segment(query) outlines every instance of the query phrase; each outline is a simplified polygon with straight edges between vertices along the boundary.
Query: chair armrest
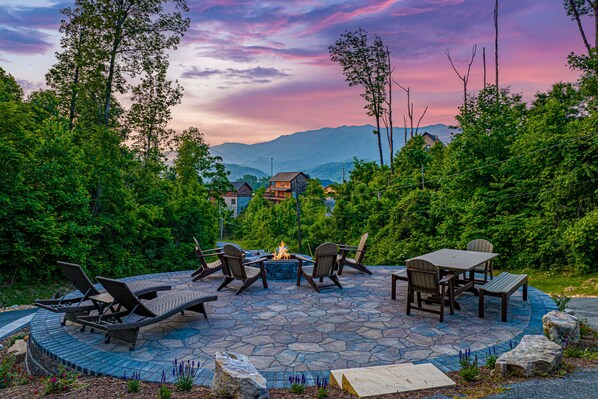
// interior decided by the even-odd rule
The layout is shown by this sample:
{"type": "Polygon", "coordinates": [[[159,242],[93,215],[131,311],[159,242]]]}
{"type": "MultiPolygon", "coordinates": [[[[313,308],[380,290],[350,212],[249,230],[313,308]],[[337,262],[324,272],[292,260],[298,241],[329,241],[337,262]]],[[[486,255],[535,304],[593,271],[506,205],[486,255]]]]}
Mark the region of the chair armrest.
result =
{"type": "Polygon", "coordinates": [[[439,281],[440,286],[441,285],[444,285],[448,283],[451,280],[455,278],[455,275],[453,274],[449,274],[445,276],[439,281]]]}
{"type": "Polygon", "coordinates": [[[222,252],[222,248],[213,248],[211,249],[201,250],[202,254],[207,255],[205,256],[210,256],[215,255],[218,253],[222,252]],[[211,254],[212,252],[216,252],[215,254],[211,254]]]}
{"type": "Polygon", "coordinates": [[[354,251],[358,249],[358,247],[357,246],[353,246],[341,244],[339,244],[338,247],[342,250],[354,251]]]}
{"type": "Polygon", "coordinates": [[[251,265],[257,263],[261,263],[268,259],[264,257],[260,257],[260,258],[247,262],[242,263],[245,265],[251,265]]]}
{"type": "Polygon", "coordinates": [[[315,260],[306,258],[300,255],[295,255],[295,257],[296,259],[301,261],[315,263],[315,260]]]}

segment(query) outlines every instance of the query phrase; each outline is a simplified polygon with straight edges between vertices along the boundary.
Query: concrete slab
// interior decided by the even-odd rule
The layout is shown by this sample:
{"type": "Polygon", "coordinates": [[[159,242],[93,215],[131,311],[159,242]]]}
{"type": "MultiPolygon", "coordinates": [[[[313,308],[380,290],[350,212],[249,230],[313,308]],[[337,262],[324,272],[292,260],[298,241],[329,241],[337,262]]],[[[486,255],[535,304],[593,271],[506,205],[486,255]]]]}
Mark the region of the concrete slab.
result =
{"type": "Polygon", "coordinates": [[[330,370],[330,379],[329,384],[337,387],[342,388],[342,377],[344,373],[349,372],[367,369],[367,370],[374,371],[382,370],[387,368],[390,366],[413,366],[413,363],[400,363],[402,364],[386,365],[372,366],[365,368],[354,368],[346,369],[330,370]]]}
{"type": "Polygon", "coordinates": [[[383,369],[375,370],[370,370],[366,368],[345,372],[342,378],[342,389],[361,398],[373,396],[412,391],[431,388],[437,388],[455,385],[455,383],[437,368],[433,365],[428,363],[413,365],[391,365],[383,369]]]}
{"type": "Polygon", "coordinates": [[[8,336],[21,329],[29,323],[32,318],[34,314],[33,313],[28,315],[17,320],[15,320],[7,324],[0,328],[0,339],[3,339],[8,336]]]}

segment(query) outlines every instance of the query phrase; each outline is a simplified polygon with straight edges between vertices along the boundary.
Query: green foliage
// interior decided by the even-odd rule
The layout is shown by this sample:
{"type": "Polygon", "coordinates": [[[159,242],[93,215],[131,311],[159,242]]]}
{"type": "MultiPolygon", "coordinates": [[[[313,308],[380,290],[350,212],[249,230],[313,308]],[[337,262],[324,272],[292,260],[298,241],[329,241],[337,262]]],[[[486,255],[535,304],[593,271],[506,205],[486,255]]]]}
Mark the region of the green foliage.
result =
{"type": "Polygon", "coordinates": [[[165,385],[161,385],[159,389],[158,396],[159,399],[171,399],[172,395],[172,391],[165,385]]]}
{"type": "Polygon", "coordinates": [[[139,380],[128,380],[126,384],[128,393],[138,393],[140,390],[141,384],[139,380]]]}
{"type": "Polygon", "coordinates": [[[571,299],[571,297],[566,295],[567,294],[561,293],[563,294],[555,294],[551,295],[551,297],[557,306],[558,310],[562,312],[566,309],[567,305],[571,299]]]}
{"type": "Polygon", "coordinates": [[[469,349],[463,352],[459,351],[459,357],[460,367],[459,374],[463,380],[470,382],[475,380],[479,374],[478,362],[477,353],[473,359],[469,349]]]}
{"type": "Polygon", "coordinates": [[[328,397],[328,392],[327,388],[318,388],[317,391],[317,398],[319,399],[323,399],[328,397]]]}
{"type": "Polygon", "coordinates": [[[66,370],[61,366],[59,366],[59,371],[57,375],[44,378],[44,395],[48,395],[56,393],[62,393],[70,390],[75,389],[80,385],[78,381],[79,377],[75,372],[66,370]]]}
{"type": "Polygon", "coordinates": [[[22,368],[16,364],[16,360],[14,355],[6,355],[0,363],[0,389],[7,388],[11,386],[28,384],[32,378],[27,374],[26,370],[22,368]]]}
{"type": "Polygon", "coordinates": [[[292,384],[290,390],[292,393],[297,394],[303,394],[305,391],[305,386],[301,384],[292,384]]]}

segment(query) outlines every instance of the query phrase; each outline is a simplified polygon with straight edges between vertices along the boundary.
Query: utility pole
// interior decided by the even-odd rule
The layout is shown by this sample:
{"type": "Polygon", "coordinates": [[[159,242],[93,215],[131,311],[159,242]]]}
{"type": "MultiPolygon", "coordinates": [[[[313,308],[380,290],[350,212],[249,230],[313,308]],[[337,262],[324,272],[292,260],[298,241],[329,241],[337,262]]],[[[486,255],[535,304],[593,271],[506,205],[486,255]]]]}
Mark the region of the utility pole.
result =
{"type": "Polygon", "coordinates": [[[296,183],[295,184],[295,189],[296,207],[297,217],[298,237],[298,241],[299,253],[302,253],[301,236],[301,230],[300,213],[299,192],[299,186],[298,182],[296,183]]]}
{"type": "Polygon", "coordinates": [[[421,172],[422,186],[422,190],[425,189],[424,176],[424,165],[422,164],[421,172]]]}
{"type": "Polygon", "coordinates": [[[273,162],[274,158],[272,156],[271,158],[271,175],[270,175],[272,178],[273,174],[273,162]]]}
{"type": "Polygon", "coordinates": [[[345,168],[343,165],[342,170],[342,183],[344,184],[346,182],[345,179],[345,168]]]}

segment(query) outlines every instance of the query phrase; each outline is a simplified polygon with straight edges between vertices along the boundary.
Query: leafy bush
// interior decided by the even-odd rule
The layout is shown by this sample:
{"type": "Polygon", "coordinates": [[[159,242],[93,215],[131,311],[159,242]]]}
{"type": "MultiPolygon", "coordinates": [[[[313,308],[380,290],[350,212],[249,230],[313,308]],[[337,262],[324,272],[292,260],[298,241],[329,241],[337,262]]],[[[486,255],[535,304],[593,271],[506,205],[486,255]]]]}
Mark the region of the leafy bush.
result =
{"type": "Polygon", "coordinates": [[[558,310],[562,312],[566,309],[567,305],[571,299],[571,297],[563,293],[559,294],[552,294],[551,296],[557,306],[558,310]]]}
{"type": "Polygon", "coordinates": [[[79,385],[78,378],[79,380],[79,375],[74,372],[69,370],[65,370],[61,364],[59,367],[59,373],[55,376],[48,377],[44,379],[44,394],[47,395],[55,393],[61,393],[72,389],[76,389],[79,385]]]}
{"type": "Polygon", "coordinates": [[[33,378],[27,374],[25,370],[20,368],[16,363],[15,355],[9,355],[4,358],[0,364],[0,389],[9,387],[15,385],[23,385],[29,383],[33,378]]]}
{"type": "Polygon", "coordinates": [[[327,378],[317,376],[316,381],[317,391],[317,395],[318,399],[323,399],[328,397],[328,392],[327,388],[328,382],[327,378]]]}
{"type": "Polygon", "coordinates": [[[159,388],[159,390],[158,395],[159,399],[171,399],[172,393],[170,389],[165,385],[161,385],[159,388]]]}
{"type": "Polygon", "coordinates": [[[495,345],[492,348],[488,348],[488,354],[486,355],[485,364],[488,369],[492,370],[495,368],[497,357],[498,359],[498,357],[495,345]]]}

